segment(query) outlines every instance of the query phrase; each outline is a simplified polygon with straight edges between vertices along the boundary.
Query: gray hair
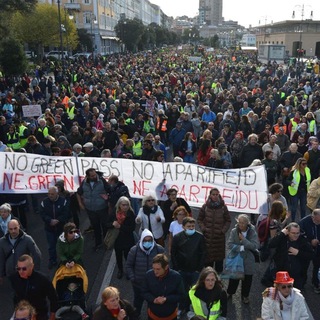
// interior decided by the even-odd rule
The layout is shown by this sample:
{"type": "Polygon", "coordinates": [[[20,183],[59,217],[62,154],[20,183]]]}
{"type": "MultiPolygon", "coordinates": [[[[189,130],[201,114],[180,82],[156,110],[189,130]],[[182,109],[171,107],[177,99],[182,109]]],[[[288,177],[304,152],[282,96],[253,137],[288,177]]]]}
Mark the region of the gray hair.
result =
{"type": "Polygon", "coordinates": [[[11,212],[12,210],[12,208],[10,204],[9,203],[5,203],[0,206],[0,210],[8,211],[11,212]]]}
{"type": "Polygon", "coordinates": [[[250,219],[248,215],[246,214],[240,214],[237,218],[236,220],[239,221],[241,219],[242,219],[246,221],[249,226],[250,222],[250,219]]]}
{"type": "Polygon", "coordinates": [[[118,200],[115,206],[116,210],[116,212],[119,210],[120,204],[124,203],[129,204],[129,210],[134,211],[131,205],[131,203],[129,199],[130,198],[124,197],[126,196],[121,196],[118,200]]]}
{"type": "MultiPolygon", "coordinates": [[[[317,208],[313,210],[312,215],[312,216],[316,216],[320,215],[320,208],[317,208]]],[[[0,208],[1,210],[1,206],[0,208]]]]}
{"type": "Polygon", "coordinates": [[[155,195],[155,194],[150,193],[146,195],[145,195],[142,200],[142,206],[144,206],[146,204],[147,200],[152,199],[156,200],[155,201],[155,205],[157,205],[157,199],[155,195]]]}

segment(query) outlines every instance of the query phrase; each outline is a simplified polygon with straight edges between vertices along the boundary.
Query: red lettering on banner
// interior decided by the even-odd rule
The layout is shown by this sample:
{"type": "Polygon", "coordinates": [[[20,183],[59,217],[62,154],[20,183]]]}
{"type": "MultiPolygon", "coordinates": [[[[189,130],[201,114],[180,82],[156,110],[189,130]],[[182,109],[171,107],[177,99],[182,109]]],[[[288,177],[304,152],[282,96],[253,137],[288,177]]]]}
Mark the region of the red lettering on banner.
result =
{"type": "Polygon", "coordinates": [[[66,190],[73,190],[74,186],[74,181],[73,176],[69,177],[68,177],[64,175],[48,175],[42,176],[44,175],[39,175],[37,176],[30,176],[28,180],[28,185],[31,190],[46,190],[55,185],[57,181],[62,180],[64,181],[66,190]]]}
{"type": "Polygon", "coordinates": [[[197,196],[200,192],[201,191],[199,187],[196,185],[191,185],[190,188],[189,197],[189,201],[192,201],[192,197],[193,197],[193,201],[197,202],[198,204],[199,200],[197,196]]]}
{"type": "Polygon", "coordinates": [[[133,194],[137,194],[138,192],[138,195],[143,196],[148,192],[150,191],[148,184],[150,184],[153,182],[149,181],[143,180],[138,183],[134,180],[133,183],[133,194]]]}
{"type": "Polygon", "coordinates": [[[244,209],[249,209],[254,210],[258,208],[258,193],[256,190],[246,191],[241,190],[223,189],[221,193],[222,197],[227,205],[230,207],[232,207],[243,210],[244,209]]]}
{"type": "Polygon", "coordinates": [[[19,186],[19,185],[21,181],[19,178],[19,177],[23,177],[25,175],[21,174],[16,173],[14,176],[15,176],[14,180],[13,189],[18,190],[22,190],[26,188],[20,187],[19,186]]]}
{"type": "Polygon", "coordinates": [[[3,179],[2,190],[5,190],[6,189],[6,185],[8,185],[8,189],[12,189],[12,184],[13,174],[8,174],[4,173],[3,175],[3,179]]]}

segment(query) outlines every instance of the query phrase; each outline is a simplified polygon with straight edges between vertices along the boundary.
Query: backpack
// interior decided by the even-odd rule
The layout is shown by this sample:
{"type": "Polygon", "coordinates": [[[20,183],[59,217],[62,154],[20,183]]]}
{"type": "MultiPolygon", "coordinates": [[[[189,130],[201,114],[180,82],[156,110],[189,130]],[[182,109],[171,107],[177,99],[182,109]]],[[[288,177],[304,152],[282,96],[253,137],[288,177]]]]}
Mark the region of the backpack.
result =
{"type": "Polygon", "coordinates": [[[258,240],[259,238],[260,243],[262,243],[266,242],[269,236],[269,232],[270,220],[271,219],[267,218],[263,220],[262,220],[259,224],[257,228],[258,240]]]}

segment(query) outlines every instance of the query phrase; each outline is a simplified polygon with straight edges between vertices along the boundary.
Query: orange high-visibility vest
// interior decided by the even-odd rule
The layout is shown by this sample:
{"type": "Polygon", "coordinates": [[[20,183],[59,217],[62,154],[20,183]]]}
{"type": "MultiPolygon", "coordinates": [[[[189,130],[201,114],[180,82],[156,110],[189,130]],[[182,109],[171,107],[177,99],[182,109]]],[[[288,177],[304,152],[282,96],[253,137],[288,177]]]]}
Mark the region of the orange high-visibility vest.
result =
{"type": "Polygon", "coordinates": [[[68,107],[68,103],[70,98],[67,96],[65,96],[62,101],[62,103],[67,109],[68,107]]]}

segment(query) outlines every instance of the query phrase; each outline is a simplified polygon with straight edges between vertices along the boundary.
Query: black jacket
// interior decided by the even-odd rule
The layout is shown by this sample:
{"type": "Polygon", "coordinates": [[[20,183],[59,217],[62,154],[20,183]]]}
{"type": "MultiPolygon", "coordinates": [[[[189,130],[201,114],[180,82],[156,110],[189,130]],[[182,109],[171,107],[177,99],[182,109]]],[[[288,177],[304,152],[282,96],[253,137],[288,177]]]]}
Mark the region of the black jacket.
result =
{"type": "Polygon", "coordinates": [[[44,199],[41,203],[40,208],[40,214],[45,224],[45,230],[53,232],[57,232],[58,234],[62,233],[64,224],[67,222],[69,214],[68,212],[69,208],[68,204],[66,199],[60,196],[59,196],[57,200],[53,202],[48,197],[44,199]],[[56,226],[51,226],[50,223],[52,219],[56,219],[60,221],[56,226]]]}
{"type": "Polygon", "coordinates": [[[49,307],[50,312],[54,312],[58,309],[57,296],[56,292],[53,286],[51,281],[43,274],[37,271],[33,270],[32,274],[28,279],[24,279],[19,276],[18,272],[10,276],[10,280],[12,287],[14,291],[14,303],[16,304],[22,300],[27,300],[36,310],[37,314],[44,316],[48,313],[47,299],[49,300],[50,308],[49,307]]]}
{"type": "Polygon", "coordinates": [[[204,266],[205,252],[205,243],[204,238],[202,234],[196,231],[192,236],[189,236],[183,231],[174,236],[172,243],[171,256],[173,268],[178,271],[194,272],[196,271],[200,272],[204,266]]]}
{"type": "Polygon", "coordinates": [[[302,289],[304,278],[305,280],[307,269],[308,264],[309,266],[309,262],[313,257],[314,253],[312,248],[310,244],[304,237],[300,235],[297,241],[290,241],[288,236],[287,236],[282,232],[273,238],[269,241],[269,248],[276,248],[275,253],[273,257],[276,267],[276,271],[288,271],[291,277],[295,279],[295,286],[302,289]],[[297,248],[299,251],[297,255],[289,255],[288,251],[289,247],[297,248]]]}
{"type": "MultiPolygon", "coordinates": [[[[102,302],[98,309],[94,312],[92,320],[112,320],[116,319],[103,303],[102,302]]],[[[133,307],[128,301],[120,299],[119,304],[120,302],[120,308],[125,310],[126,312],[126,316],[123,320],[138,320],[139,318],[136,313],[133,307]]]]}

